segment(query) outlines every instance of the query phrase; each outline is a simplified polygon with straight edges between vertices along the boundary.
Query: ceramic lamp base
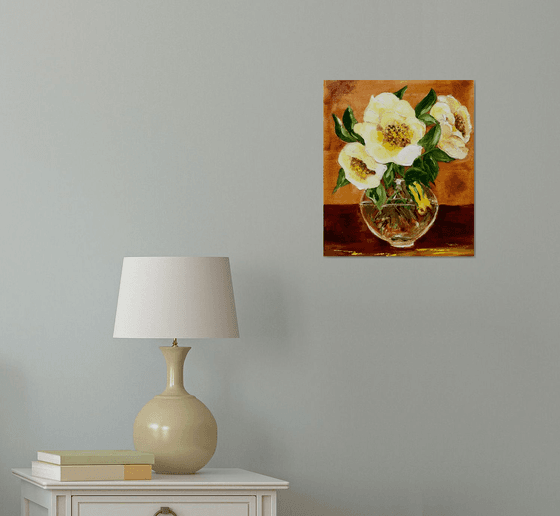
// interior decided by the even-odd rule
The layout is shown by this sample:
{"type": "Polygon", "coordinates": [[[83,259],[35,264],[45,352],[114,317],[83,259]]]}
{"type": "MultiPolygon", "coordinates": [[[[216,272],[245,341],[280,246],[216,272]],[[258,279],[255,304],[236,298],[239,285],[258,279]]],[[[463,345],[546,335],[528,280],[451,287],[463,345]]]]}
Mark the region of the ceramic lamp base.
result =
{"type": "Polygon", "coordinates": [[[183,386],[183,364],[190,347],[160,347],[167,363],[167,387],[161,395],[156,396],[141,409],[134,423],[133,439],[135,448],[140,451],[149,452],[155,454],[155,462],[153,469],[156,473],[171,474],[193,474],[208,463],[215,451],[217,443],[217,427],[215,419],[208,408],[200,401],[185,390],[183,386]]]}

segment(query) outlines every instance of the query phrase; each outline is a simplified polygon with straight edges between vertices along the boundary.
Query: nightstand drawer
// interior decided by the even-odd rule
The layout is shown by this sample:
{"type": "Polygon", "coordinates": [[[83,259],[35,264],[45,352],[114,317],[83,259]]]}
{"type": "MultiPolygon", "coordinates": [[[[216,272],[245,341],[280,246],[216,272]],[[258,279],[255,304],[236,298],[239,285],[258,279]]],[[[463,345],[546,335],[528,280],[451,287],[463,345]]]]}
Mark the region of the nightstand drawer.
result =
{"type": "MultiPolygon", "coordinates": [[[[256,496],[227,496],[222,496],[72,496],[72,516],[153,516],[167,507],[178,516],[256,516],[256,496]]],[[[164,513],[160,512],[160,516],[164,513]]]]}

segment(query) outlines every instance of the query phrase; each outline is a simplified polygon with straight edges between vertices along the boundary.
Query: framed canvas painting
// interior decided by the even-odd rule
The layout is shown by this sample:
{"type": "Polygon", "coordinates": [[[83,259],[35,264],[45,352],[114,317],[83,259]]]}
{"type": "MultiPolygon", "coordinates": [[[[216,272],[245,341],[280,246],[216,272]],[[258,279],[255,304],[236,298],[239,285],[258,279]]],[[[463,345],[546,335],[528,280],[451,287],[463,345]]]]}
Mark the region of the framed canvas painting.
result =
{"type": "Polygon", "coordinates": [[[474,80],[401,81],[381,80],[324,80],[323,173],[324,256],[474,256],[474,80]]]}

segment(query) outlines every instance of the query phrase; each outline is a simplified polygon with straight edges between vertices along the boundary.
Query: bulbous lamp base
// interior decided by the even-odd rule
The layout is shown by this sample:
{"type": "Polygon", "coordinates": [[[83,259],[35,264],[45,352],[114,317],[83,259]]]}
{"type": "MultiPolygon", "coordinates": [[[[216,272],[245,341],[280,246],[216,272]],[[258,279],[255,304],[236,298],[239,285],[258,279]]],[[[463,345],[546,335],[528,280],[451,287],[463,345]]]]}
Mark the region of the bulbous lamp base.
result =
{"type": "Polygon", "coordinates": [[[215,451],[217,443],[217,424],[209,409],[200,401],[185,390],[183,386],[183,365],[187,354],[191,348],[175,346],[160,348],[167,362],[167,387],[161,395],[156,396],[142,408],[135,420],[133,435],[134,445],[137,450],[155,454],[155,463],[152,468],[156,473],[175,474],[193,474],[208,463],[215,451]]]}

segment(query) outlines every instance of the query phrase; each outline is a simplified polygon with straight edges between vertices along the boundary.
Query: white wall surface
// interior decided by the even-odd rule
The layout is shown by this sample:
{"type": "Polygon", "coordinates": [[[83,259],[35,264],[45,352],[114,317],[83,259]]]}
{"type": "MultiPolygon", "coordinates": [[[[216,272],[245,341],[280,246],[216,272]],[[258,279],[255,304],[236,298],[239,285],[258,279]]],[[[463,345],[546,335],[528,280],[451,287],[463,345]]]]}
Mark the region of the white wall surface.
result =
{"type": "Polygon", "coordinates": [[[134,416],[146,402],[165,388],[165,364],[158,348],[164,341],[114,340],[112,335],[122,256],[230,256],[242,338],[194,342],[185,370],[186,388],[207,404],[219,423],[219,445],[209,466],[244,468],[288,480],[292,488],[279,496],[279,516],[557,516],[560,510],[559,205],[558,3],[554,1],[281,1],[0,0],[0,516],[18,515],[18,484],[9,469],[29,466],[38,449],[131,448],[134,416]],[[472,258],[322,258],[322,80],[327,79],[409,79],[474,79],[476,83],[476,256],[472,258]]]}

